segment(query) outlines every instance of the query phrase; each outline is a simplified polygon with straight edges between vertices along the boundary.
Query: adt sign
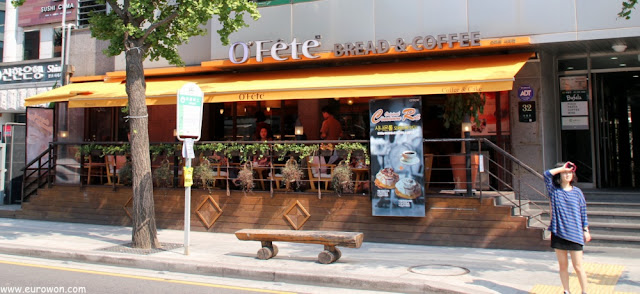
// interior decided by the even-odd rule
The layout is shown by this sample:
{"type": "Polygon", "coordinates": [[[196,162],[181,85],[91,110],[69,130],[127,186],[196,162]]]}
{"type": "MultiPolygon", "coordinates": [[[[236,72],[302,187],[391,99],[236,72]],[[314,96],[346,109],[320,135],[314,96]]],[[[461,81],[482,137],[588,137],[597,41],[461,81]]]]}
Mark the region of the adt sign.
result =
{"type": "Polygon", "coordinates": [[[534,91],[532,87],[527,85],[521,85],[518,89],[518,96],[521,101],[527,101],[531,100],[534,96],[534,91]]]}

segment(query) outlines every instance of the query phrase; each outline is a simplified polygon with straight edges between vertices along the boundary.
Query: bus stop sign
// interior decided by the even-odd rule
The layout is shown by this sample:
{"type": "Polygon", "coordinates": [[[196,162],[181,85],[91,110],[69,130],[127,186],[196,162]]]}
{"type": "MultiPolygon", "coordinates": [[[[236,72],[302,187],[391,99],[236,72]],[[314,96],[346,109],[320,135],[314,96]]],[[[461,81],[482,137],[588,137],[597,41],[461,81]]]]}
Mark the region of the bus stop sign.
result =
{"type": "Polygon", "coordinates": [[[201,138],[201,133],[203,106],[204,94],[200,88],[194,83],[187,83],[178,91],[177,98],[177,138],[182,141],[185,137],[192,138],[197,141],[201,138]]]}

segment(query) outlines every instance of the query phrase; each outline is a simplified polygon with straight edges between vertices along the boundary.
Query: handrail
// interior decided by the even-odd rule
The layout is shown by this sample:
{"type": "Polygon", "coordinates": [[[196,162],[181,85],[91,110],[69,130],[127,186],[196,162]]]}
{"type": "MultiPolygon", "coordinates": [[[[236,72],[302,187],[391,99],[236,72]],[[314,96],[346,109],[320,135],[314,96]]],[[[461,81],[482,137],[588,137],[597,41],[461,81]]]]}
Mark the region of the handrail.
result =
{"type": "Polygon", "coordinates": [[[22,168],[23,176],[21,195],[21,203],[28,199],[33,194],[37,194],[37,190],[45,184],[52,186],[53,179],[49,178],[52,176],[56,158],[54,154],[55,146],[49,143],[49,147],[42,152],[22,168]],[[32,186],[35,182],[36,186],[35,189],[26,194],[26,189],[32,186]],[[33,180],[29,182],[30,178],[37,173],[37,176],[33,180]],[[43,162],[43,157],[47,156],[47,160],[43,162]],[[45,178],[45,183],[41,182],[43,178],[45,178]],[[32,166],[37,163],[37,167],[32,167],[32,166]],[[43,171],[46,165],[46,170],[44,173],[43,171]]]}
{"type": "Polygon", "coordinates": [[[48,148],[46,149],[32,160],[23,167],[23,170],[28,169],[26,168],[32,165],[36,162],[38,161],[53,149],[53,144],[50,144],[48,148]]]}
{"type": "Polygon", "coordinates": [[[484,143],[490,146],[494,150],[504,156],[508,158],[512,161],[516,163],[524,168],[531,173],[535,175],[540,179],[544,179],[543,175],[539,173],[521,161],[492,142],[485,138],[482,138],[483,142],[484,143]]]}

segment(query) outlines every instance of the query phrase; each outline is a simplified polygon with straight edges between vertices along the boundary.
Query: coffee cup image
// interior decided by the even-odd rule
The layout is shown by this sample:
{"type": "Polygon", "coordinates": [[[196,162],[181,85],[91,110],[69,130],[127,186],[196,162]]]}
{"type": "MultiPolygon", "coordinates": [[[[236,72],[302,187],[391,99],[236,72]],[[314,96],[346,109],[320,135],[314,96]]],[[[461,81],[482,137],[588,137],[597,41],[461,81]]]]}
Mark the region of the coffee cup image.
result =
{"type": "Polygon", "coordinates": [[[407,150],[408,151],[404,151],[401,156],[401,161],[404,162],[415,162],[413,161],[417,160],[417,154],[415,151],[407,150]]]}

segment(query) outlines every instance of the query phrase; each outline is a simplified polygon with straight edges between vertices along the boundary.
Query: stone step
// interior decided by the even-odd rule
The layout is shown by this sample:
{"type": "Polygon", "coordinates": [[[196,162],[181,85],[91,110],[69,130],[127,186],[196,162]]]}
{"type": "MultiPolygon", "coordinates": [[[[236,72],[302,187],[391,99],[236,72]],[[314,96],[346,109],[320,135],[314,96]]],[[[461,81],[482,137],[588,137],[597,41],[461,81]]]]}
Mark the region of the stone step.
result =
{"type": "Polygon", "coordinates": [[[594,246],[612,247],[635,248],[640,248],[640,236],[622,236],[606,234],[596,233],[595,232],[592,234],[592,241],[587,245],[594,246]]]}
{"type": "Polygon", "coordinates": [[[590,222],[589,225],[590,231],[594,234],[612,235],[621,236],[633,236],[640,237],[640,224],[636,223],[608,223],[594,222],[590,222]]]}
{"type": "Polygon", "coordinates": [[[588,218],[590,222],[613,223],[640,223],[640,212],[613,211],[596,211],[588,210],[588,218]]]}

